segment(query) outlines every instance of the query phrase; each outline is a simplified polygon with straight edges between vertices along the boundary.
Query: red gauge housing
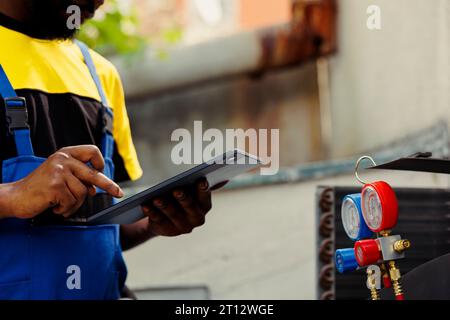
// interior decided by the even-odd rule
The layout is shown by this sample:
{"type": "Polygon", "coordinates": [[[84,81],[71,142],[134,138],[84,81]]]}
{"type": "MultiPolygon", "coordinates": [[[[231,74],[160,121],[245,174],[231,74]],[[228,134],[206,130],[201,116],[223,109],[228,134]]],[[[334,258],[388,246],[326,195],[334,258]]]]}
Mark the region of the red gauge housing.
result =
{"type": "Polygon", "coordinates": [[[398,203],[396,195],[394,191],[391,186],[387,183],[383,181],[378,181],[376,182],[364,185],[362,192],[362,206],[363,216],[366,217],[365,208],[365,194],[367,194],[363,191],[367,188],[372,188],[378,195],[381,206],[382,213],[381,216],[381,221],[380,225],[376,228],[371,227],[370,223],[367,223],[368,227],[374,232],[379,232],[385,230],[391,229],[397,224],[398,216],[398,203]]]}
{"type": "Polygon", "coordinates": [[[380,248],[377,241],[374,239],[369,239],[365,240],[360,240],[356,242],[354,247],[355,255],[356,260],[359,266],[364,267],[374,264],[382,260],[382,256],[380,248]]]}

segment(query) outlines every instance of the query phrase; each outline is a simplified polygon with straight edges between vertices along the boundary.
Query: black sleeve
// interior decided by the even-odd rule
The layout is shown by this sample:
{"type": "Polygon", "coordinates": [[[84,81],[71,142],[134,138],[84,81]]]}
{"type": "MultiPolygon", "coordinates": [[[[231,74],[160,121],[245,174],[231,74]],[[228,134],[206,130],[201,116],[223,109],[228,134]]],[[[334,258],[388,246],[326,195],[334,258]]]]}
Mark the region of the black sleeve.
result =
{"type": "Polygon", "coordinates": [[[115,167],[114,177],[114,181],[119,182],[123,182],[131,180],[125,167],[123,159],[120,155],[117,148],[116,144],[114,144],[113,162],[115,167]]]}

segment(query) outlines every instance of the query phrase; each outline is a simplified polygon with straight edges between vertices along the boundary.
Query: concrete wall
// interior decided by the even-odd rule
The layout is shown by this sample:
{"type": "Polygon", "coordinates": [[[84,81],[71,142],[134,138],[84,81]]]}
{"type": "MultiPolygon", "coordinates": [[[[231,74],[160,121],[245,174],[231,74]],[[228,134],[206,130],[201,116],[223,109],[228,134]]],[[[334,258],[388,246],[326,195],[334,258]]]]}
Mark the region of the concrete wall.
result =
{"type": "Polygon", "coordinates": [[[143,98],[138,100],[129,101],[128,109],[133,129],[134,139],[145,175],[138,183],[146,185],[154,184],[186,168],[174,165],[171,161],[171,150],[178,142],[171,142],[171,133],[178,128],[186,128],[192,132],[194,120],[203,120],[203,131],[213,127],[222,130],[229,128],[251,128],[276,129],[280,128],[280,161],[282,166],[289,166],[304,162],[317,160],[322,157],[322,149],[320,141],[320,123],[315,65],[312,63],[299,68],[277,72],[257,80],[245,77],[205,85],[143,98]]]}
{"type": "Polygon", "coordinates": [[[331,61],[331,99],[333,118],[333,156],[338,157],[373,148],[388,142],[416,129],[427,126],[439,119],[450,120],[450,0],[339,0],[339,52],[331,61]],[[382,15],[382,30],[371,31],[366,28],[366,8],[372,4],[380,5],[382,15]]]}

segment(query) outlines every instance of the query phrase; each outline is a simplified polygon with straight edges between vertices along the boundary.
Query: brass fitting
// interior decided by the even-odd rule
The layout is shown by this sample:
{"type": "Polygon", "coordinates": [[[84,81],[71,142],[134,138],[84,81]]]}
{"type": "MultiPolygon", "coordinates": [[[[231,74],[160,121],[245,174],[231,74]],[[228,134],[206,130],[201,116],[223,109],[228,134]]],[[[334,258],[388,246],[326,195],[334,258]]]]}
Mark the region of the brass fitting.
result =
{"type": "Polygon", "coordinates": [[[377,289],[372,288],[370,289],[371,295],[371,300],[380,300],[380,297],[377,289]]]}
{"type": "Polygon", "coordinates": [[[401,253],[407,249],[409,249],[411,246],[411,244],[409,240],[405,239],[397,241],[396,241],[393,246],[394,250],[399,253],[401,253]]]}
{"type": "MultiPolygon", "coordinates": [[[[397,268],[394,260],[390,260],[388,263],[388,270],[390,281],[394,291],[395,297],[396,295],[396,300],[404,300],[403,292],[400,280],[401,278],[400,270],[397,268]]],[[[400,254],[407,249],[410,248],[411,244],[409,240],[405,239],[402,239],[394,242],[392,249],[400,254]]],[[[381,237],[389,237],[391,233],[391,230],[384,230],[377,233],[381,237]]]]}
{"type": "Polygon", "coordinates": [[[390,235],[391,231],[392,230],[386,229],[388,230],[383,230],[379,232],[379,235],[383,237],[388,237],[390,235]]]}
{"type": "Polygon", "coordinates": [[[403,296],[403,293],[400,281],[401,277],[400,270],[396,267],[395,262],[396,261],[389,261],[389,273],[391,280],[395,296],[400,297],[398,296],[403,296]]]}
{"type": "Polygon", "coordinates": [[[371,300],[380,300],[379,292],[378,291],[376,287],[376,280],[374,276],[374,271],[372,270],[367,269],[367,282],[370,290],[371,296],[371,300]]]}

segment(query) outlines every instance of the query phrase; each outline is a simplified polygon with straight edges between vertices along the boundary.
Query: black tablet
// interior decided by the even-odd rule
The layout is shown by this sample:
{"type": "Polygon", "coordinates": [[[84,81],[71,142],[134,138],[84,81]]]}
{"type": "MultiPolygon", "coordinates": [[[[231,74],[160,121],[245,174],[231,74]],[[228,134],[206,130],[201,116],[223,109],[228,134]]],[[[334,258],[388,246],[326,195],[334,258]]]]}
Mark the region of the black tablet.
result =
{"type": "Polygon", "coordinates": [[[145,218],[140,205],[148,202],[157,197],[172,191],[177,188],[193,186],[200,178],[206,178],[211,187],[230,180],[238,175],[258,167],[263,163],[256,157],[236,149],[190,169],[126,199],[101,211],[86,218],[67,219],[68,221],[90,225],[107,224],[129,224],[145,218]]]}

